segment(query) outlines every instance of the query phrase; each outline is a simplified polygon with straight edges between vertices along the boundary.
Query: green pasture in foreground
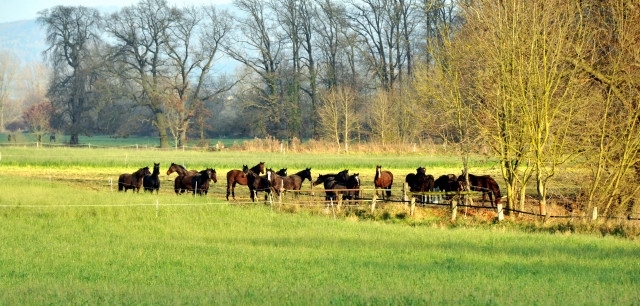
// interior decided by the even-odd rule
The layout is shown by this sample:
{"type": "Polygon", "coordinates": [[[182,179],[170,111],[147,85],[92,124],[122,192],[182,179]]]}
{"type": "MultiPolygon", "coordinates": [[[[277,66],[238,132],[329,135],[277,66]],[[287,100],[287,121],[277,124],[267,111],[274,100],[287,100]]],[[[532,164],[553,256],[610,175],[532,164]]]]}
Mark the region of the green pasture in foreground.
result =
{"type": "Polygon", "coordinates": [[[491,229],[447,228],[337,219],[303,210],[294,214],[273,212],[261,204],[248,206],[214,205],[186,206],[160,206],[157,218],[154,206],[70,207],[64,205],[99,205],[154,204],[157,197],[161,204],[180,203],[203,204],[212,199],[96,191],[78,188],[40,178],[11,177],[0,173],[0,204],[20,207],[0,207],[0,304],[202,304],[206,303],[243,304],[397,304],[634,304],[640,300],[640,244],[636,241],[594,236],[554,234],[532,234],[508,230],[495,226],[491,229]]]}

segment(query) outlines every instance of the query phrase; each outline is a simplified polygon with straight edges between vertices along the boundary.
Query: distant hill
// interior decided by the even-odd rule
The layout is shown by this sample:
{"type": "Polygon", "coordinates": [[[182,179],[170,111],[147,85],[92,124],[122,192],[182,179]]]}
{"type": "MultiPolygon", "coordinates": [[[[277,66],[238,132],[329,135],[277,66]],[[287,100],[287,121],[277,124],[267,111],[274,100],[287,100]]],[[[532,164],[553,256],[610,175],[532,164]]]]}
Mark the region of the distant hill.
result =
{"type": "Polygon", "coordinates": [[[5,23],[0,23],[0,49],[7,49],[12,51],[21,59],[22,63],[34,61],[43,61],[42,53],[46,48],[44,30],[37,24],[35,20],[23,20],[25,21],[20,21],[5,23]]]}

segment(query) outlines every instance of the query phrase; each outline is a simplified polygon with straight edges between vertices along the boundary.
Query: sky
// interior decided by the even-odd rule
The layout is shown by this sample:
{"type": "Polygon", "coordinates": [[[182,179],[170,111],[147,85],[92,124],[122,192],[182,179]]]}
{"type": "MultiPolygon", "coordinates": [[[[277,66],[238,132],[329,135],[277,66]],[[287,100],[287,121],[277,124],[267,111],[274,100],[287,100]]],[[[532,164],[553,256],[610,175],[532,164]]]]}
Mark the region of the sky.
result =
{"type": "MultiPolygon", "coordinates": [[[[80,5],[92,7],[107,7],[118,8],[130,5],[136,3],[136,0],[49,0],[9,0],[0,6],[0,23],[34,19],[36,18],[39,11],[59,5],[75,6],[80,5]]],[[[231,0],[167,0],[172,5],[180,6],[189,5],[212,4],[224,4],[231,3],[231,0]]]]}

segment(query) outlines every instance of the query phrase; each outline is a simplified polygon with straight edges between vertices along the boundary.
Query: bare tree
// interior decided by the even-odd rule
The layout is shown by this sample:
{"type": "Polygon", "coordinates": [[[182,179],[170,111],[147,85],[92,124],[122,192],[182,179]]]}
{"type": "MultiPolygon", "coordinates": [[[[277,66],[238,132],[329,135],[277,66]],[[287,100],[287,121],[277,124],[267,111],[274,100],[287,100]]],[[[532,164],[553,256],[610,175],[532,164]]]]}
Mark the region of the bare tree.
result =
{"type": "Polygon", "coordinates": [[[160,147],[169,147],[167,132],[167,126],[162,107],[162,99],[169,89],[161,85],[170,84],[169,79],[165,46],[167,42],[164,38],[164,34],[175,22],[175,9],[170,8],[165,0],[143,0],[136,5],[127,7],[112,15],[107,24],[107,30],[115,40],[115,54],[114,59],[119,62],[117,74],[129,88],[129,97],[138,105],[146,108],[151,112],[154,125],[157,129],[160,140],[160,147]]]}
{"type": "Polygon", "coordinates": [[[93,106],[93,102],[90,97],[94,61],[92,57],[96,50],[99,39],[98,31],[101,20],[97,10],[80,6],[76,7],[57,6],[49,10],[40,11],[38,21],[46,29],[46,39],[49,46],[46,51],[53,66],[54,76],[49,91],[50,101],[62,110],[63,119],[71,136],[70,144],[78,144],[78,135],[84,131],[86,114],[93,106]]]}
{"type": "Polygon", "coordinates": [[[12,88],[16,79],[16,72],[19,62],[16,55],[11,52],[4,50],[0,50],[0,131],[5,131],[5,108],[12,88]]]}

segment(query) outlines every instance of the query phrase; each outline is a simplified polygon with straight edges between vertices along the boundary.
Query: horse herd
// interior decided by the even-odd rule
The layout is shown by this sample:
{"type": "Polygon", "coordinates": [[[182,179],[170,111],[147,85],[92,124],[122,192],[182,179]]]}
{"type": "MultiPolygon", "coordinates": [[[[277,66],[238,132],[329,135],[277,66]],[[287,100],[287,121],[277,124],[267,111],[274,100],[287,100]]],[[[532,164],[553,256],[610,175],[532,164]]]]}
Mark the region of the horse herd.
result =
{"type": "MultiPolygon", "coordinates": [[[[288,176],[286,168],[275,171],[266,168],[263,161],[252,167],[243,164],[242,170],[230,170],[227,174],[227,183],[226,200],[230,194],[235,201],[235,185],[245,185],[249,188],[252,201],[255,201],[258,192],[265,192],[265,200],[272,192],[279,196],[281,191],[292,190],[300,190],[305,179],[311,181],[313,186],[323,184],[327,200],[336,200],[339,194],[345,199],[360,199],[360,183],[359,173],[349,175],[348,170],[341,171],[336,174],[322,174],[313,182],[310,168],[301,171],[288,176]]],[[[464,175],[457,176],[453,174],[443,175],[435,179],[433,175],[426,174],[425,167],[418,167],[415,173],[408,174],[405,179],[411,191],[419,193],[439,191],[458,192],[466,189],[466,180],[464,175]]],[[[210,182],[218,183],[215,169],[208,168],[202,171],[188,170],[183,166],[172,163],[166,174],[177,173],[174,185],[175,194],[181,194],[187,191],[200,195],[208,193],[210,182]]],[[[133,173],[120,175],[118,183],[118,191],[124,191],[131,189],[139,192],[142,185],[144,191],[159,192],[160,181],[159,176],[160,163],[154,163],[153,172],[147,167],[141,168],[133,173]]],[[[498,204],[501,198],[499,186],[494,179],[487,175],[479,176],[468,174],[470,190],[483,192],[483,201],[489,194],[489,201],[493,204],[498,204]]],[[[391,198],[391,189],[393,182],[393,174],[389,171],[383,170],[379,164],[376,168],[374,183],[377,196],[379,188],[384,189],[382,197],[387,199],[391,198]]],[[[449,200],[454,195],[446,195],[449,200]]]]}

